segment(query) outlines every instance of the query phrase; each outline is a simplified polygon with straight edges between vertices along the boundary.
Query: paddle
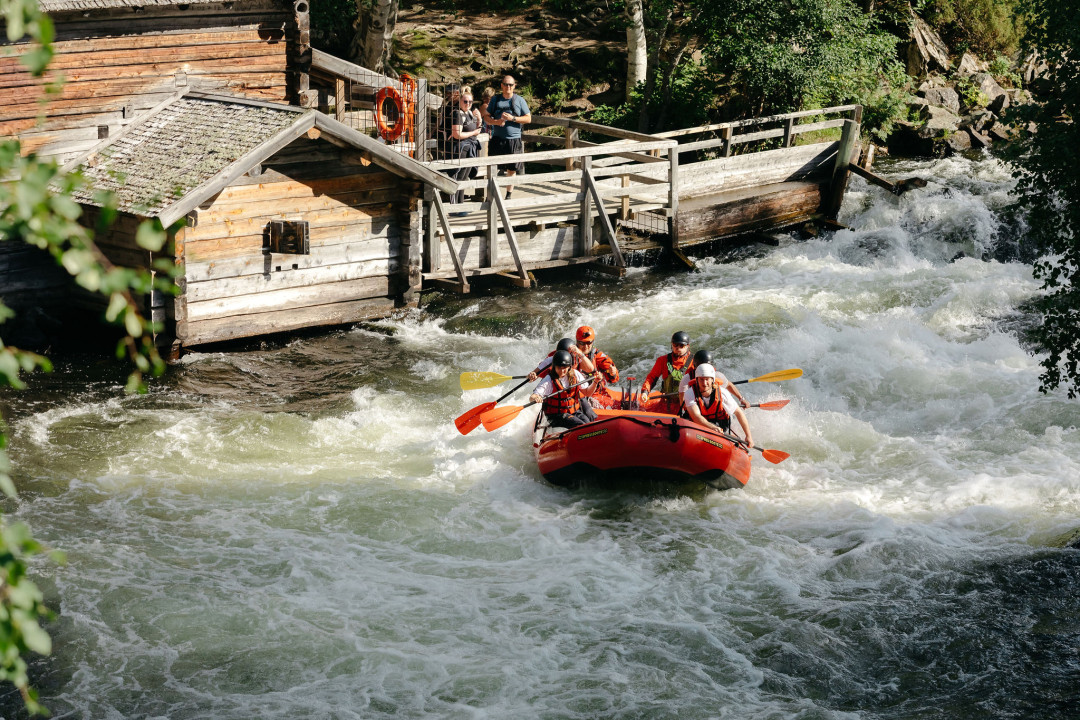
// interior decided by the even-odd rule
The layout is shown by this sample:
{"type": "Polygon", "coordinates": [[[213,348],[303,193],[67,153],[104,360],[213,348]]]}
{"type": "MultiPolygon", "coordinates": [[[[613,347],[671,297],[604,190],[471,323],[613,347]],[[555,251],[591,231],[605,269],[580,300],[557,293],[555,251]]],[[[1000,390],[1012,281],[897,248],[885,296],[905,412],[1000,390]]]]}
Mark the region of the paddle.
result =
{"type": "Polygon", "coordinates": [[[766,460],[774,464],[778,464],[790,457],[789,453],[774,449],[764,449],[754,446],[752,449],[759,451],[766,460]]]}
{"type": "MultiPolygon", "coordinates": [[[[764,449],[754,445],[751,449],[756,450],[761,453],[764,458],[771,463],[778,464],[789,458],[790,454],[786,452],[774,449],[764,449]]],[[[747,447],[745,441],[737,436],[727,432],[722,432],[724,436],[743,447],[747,447]]]]}
{"type": "Polygon", "coordinates": [[[507,393],[495,401],[485,403],[475,407],[455,419],[455,425],[461,434],[466,435],[481,425],[481,421],[480,416],[484,413],[489,411],[495,408],[497,404],[505,399],[529,382],[527,378],[507,393]]]}
{"type": "MultiPolygon", "coordinates": [[[[537,404],[537,401],[532,401],[523,406],[509,406],[488,411],[481,416],[481,421],[485,429],[490,432],[512,421],[521,411],[530,406],[537,404]]],[[[592,382],[593,376],[590,376],[585,380],[551,394],[565,392],[579,386],[592,382]]]]}
{"type": "Polygon", "coordinates": [[[465,372],[460,374],[460,385],[463,390],[469,390],[486,388],[496,386],[508,380],[515,379],[525,379],[528,375],[516,376],[507,376],[499,373],[491,372],[465,372]]]}
{"type": "Polygon", "coordinates": [[[733,385],[757,382],[774,382],[797,378],[803,376],[803,370],[798,368],[777,371],[753,378],[745,380],[741,380],[732,382],[733,385]]]}
{"type": "Polygon", "coordinates": [[[757,408],[765,410],[779,410],[789,404],[790,400],[779,400],[777,401],[771,401],[748,405],[749,408],[757,408]]]}

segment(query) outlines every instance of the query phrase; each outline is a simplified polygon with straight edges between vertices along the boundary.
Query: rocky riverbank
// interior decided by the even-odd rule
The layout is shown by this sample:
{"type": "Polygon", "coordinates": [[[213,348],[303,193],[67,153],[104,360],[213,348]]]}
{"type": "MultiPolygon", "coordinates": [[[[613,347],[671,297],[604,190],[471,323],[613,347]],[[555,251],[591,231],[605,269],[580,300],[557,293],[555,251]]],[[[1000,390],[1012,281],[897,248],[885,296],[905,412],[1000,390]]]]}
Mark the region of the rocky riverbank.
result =
{"type": "Polygon", "coordinates": [[[914,16],[912,38],[906,49],[907,73],[919,83],[914,95],[907,103],[909,119],[898,122],[886,145],[890,153],[907,156],[942,156],[990,147],[995,144],[1010,141],[1016,130],[1005,123],[1004,117],[1009,107],[1033,101],[1029,88],[1037,86],[1049,68],[1035,53],[1018,63],[1000,58],[991,63],[965,52],[955,62],[949,49],[933,29],[921,19],[914,16]]]}

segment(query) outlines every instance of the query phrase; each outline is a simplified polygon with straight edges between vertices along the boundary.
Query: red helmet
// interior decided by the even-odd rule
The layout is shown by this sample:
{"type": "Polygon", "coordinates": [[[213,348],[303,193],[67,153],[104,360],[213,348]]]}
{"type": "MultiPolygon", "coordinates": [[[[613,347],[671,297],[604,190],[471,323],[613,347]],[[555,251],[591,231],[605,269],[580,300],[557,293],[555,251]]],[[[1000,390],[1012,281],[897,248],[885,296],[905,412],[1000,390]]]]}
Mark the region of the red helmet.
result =
{"type": "Polygon", "coordinates": [[[593,342],[595,338],[595,331],[589,326],[582,326],[577,329],[576,336],[576,340],[579,342],[593,342]]]}

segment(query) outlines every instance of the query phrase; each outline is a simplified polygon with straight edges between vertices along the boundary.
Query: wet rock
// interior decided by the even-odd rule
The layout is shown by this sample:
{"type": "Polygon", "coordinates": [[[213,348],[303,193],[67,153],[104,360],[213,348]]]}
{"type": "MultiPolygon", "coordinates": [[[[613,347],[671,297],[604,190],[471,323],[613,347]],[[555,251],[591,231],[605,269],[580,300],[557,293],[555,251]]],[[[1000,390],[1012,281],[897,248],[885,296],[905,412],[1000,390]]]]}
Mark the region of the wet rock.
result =
{"type": "Polygon", "coordinates": [[[979,110],[963,118],[959,126],[964,129],[971,128],[978,132],[984,132],[987,127],[997,120],[996,116],[992,113],[986,110],[979,110]]]}
{"type": "Polygon", "coordinates": [[[1005,141],[1012,139],[1013,133],[1009,127],[999,122],[994,122],[988,131],[989,136],[994,140],[1005,141]]]}
{"type": "Polygon", "coordinates": [[[992,141],[990,137],[972,128],[968,128],[966,131],[970,138],[972,148],[978,149],[987,148],[992,145],[992,141]]]}
{"type": "Polygon", "coordinates": [[[944,108],[955,114],[959,114],[960,110],[960,99],[958,93],[952,88],[946,87],[928,89],[923,96],[930,105],[944,108]]]}
{"type": "Polygon", "coordinates": [[[944,138],[945,145],[949,154],[961,153],[972,148],[972,141],[969,132],[961,130],[956,132],[950,133],[944,138]]]}

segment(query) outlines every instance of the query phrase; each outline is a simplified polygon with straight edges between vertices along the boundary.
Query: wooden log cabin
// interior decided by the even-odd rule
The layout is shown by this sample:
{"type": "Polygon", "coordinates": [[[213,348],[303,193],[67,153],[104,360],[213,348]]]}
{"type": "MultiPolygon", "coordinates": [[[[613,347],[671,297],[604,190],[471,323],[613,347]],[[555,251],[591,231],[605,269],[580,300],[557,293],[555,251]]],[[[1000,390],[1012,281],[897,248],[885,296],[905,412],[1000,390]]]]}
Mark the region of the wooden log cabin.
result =
{"type": "Polygon", "coordinates": [[[160,309],[181,345],[189,346],[320,325],[340,324],[388,314],[396,306],[413,303],[420,287],[421,189],[424,183],[450,192],[455,186],[448,178],[315,110],[190,91],[163,102],[128,127],[67,166],[87,179],[75,198],[88,209],[87,219],[93,222],[100,192],[112,192],[121,219],[97,242],[111,259],[126,266],[150,268],[155,258],[136,243],[136,230],[142,219],[156,219],[169,230],[168,256],[182,267],[181,294],[160,309]]]}
{"type": "MultiPolygon", "coordinates": [[[[93,226],[100,211],[94,194],[105,189],[115,195],[120,218],[97,242],[112,262],[147,269],[155,259],[134,241],[140,221],[154,217],[169,229],[168,257],[183,267],[179,298],[157,298],[153,312],[178,344],[188,346],[304,327],[350,322],[387,314],[395,306],[412,302],[420,284],[420,187],[425,183],[449,192],[454,185],[444,176],[313,109],[319,93],[309,88],[308,0],[186,0],[40,0],[56,25],[55,57],[45,78],[31,78],[17,59],[30,46],[16,42],[13,53],[0,56],[0,136],[18,136],[24,152],[57,159],[88,179],[77,199],[84,205],[86,225],[93,226]],[[47,93],[46,84],[63,77],[58,93],[47,93]]],[[[85,300],[43,252],[17,243],[0,243],[0,298],[21,312],[65,315],[70,306],[85,300]]]]}

